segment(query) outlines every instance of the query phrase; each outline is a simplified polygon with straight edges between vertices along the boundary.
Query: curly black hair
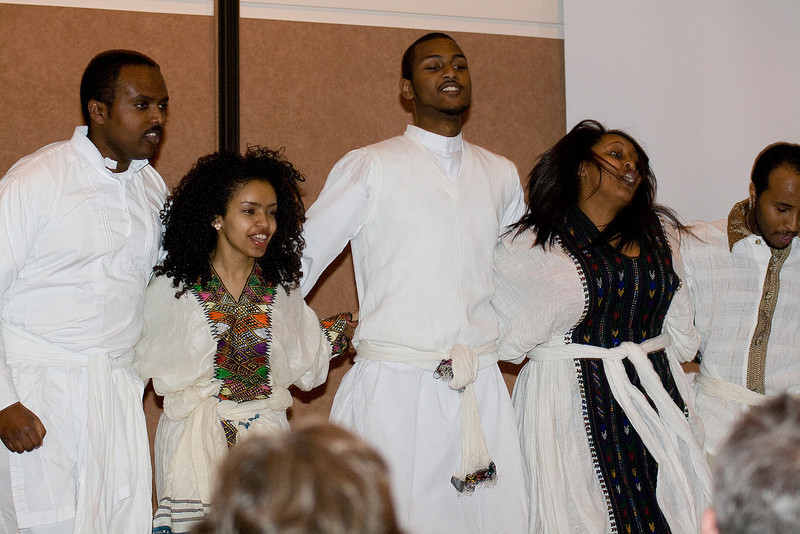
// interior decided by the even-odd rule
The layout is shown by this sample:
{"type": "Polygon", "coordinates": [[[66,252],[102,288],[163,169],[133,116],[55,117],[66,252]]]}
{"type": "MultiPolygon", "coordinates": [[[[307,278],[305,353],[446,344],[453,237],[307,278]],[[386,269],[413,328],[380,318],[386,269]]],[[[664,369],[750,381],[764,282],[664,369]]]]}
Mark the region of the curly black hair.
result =
{"type": "Polygon", "coordinates": [[[208,283],[212,274],[209,257],[217,245],[217,234],[211,223],[218,216],[224,216],[231,198],[243,186],[253,180],[260,180],[270,183],[275,190],[277,198],[276,230],[269,243],[265,255],[256,260],[267,282],[281,285],[288,291],[298,287],[301,274],[301,255],[305,244],[302,234],[302,225],[305,220],[305,211],[298,184],[306,179],[283,155],[283,148],[274,151],[264,147],[250,146],[244,155],[222,152],[201,157],[184,177],[166,202],[160,216],[164,224],[163,246],[167,254],[164,263],[154,268],[155,276],[172,276],[174,288],[182,287],[176,294],[177,299],[192,285],[208,283]]]}

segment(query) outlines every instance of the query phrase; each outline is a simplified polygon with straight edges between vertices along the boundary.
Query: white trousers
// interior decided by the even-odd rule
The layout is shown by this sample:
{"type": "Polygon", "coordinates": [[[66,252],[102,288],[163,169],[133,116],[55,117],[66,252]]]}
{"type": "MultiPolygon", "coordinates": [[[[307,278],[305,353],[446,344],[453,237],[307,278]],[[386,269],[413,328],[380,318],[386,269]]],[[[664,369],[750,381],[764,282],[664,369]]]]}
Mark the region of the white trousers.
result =
{"type": "Polygon", "coordinates": [[[497,468],[498,477],[496,486],[480,487],[470,494],[459,494],[450,482],[450,477],[459,471],[461,459],[461,428],[459,393],[450,389],[446,381],[434,379],[433,373],[406,364],[365,360],[357,362],[345,376],[336,394],[331,413],[331,421],[353,431],[375,447],[389,464],[397,516],[404,530],[418,534],[460,533],[517,534],[527,531],[527,501],[516,422],[507,387],[496,364],[480,371],[473,385],[489,453],[497,468]]]}

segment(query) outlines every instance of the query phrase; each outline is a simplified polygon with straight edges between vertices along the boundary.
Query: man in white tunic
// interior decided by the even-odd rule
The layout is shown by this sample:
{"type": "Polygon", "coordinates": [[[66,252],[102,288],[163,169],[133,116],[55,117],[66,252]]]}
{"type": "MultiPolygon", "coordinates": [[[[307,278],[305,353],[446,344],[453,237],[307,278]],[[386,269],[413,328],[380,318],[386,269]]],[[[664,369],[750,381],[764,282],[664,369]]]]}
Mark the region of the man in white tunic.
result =
{"type": "Polygon", "coordinates": [[[115,50],[101,53],[89,63],[81,81],[81,105],[87,127],[77,127],[71,140],[52,144],[17,162],[0,182],[0,437],[0,527],[2,533],[143,533],[151,531],[152,512],[149,449],[141,398],[144,384],[132,368],[133,347],[140,335],[143,294],[153,266],[157,263],[160,240],[159,212],[168,193],[162,178],[148,163],[160,143],[168,98],[167,89],[157,63],[138,52],[115,50]]]}
{"type": "Polygon", "coordinates": [[[692,298],[696,325],[702,337],[700,370],[695,380],[697,412],[704,424],[706,438],[704,447],[708,455],[715,456],[731,425],[747,407],[761,403],[766,398],[783,392],[800,393],[800,240],[797,236],[800,223],[800,144],[778,143],[766,148],[757,158],[752,171],[748,199],[736,204],[726,220],[691,225],[694,236],[684,236],[681,249],[686,271],[686,282],[692,298]]]}
{"type": "Polygon", "coordinates": [[[423,36],[404,53],[400,94],[413,105],[414,126],[408,126],[404,135],[350,152],[335,165],[317,201],[309,208],[305,236],[303,293],[308,293],[327,266],[351,242],[361,318],[353,340],[357,350],[356,363],[344,378],[332,406],[331,420],[353,430],[375,446],[389,463],[399,519],[410,533],[519,533],[527,529],[527,509],[520,451],[511,401],[497,364],[497,318],[489,302],[494,292],[492,252],[506,226],[516,221],[524,209],[517,168],[510,161],[462,140],[462,119],[471,102],[471,81],[465,55],[451,37],[439,33],[423,36]]]}

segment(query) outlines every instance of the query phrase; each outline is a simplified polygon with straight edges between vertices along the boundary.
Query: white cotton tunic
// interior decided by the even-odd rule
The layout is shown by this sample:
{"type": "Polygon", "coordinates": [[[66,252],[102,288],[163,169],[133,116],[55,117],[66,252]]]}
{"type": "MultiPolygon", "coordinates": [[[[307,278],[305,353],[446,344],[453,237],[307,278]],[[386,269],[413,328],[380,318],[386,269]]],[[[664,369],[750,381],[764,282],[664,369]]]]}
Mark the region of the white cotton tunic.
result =
{"type": "Polygon", "coordinates": [[[320,196],[307,213],[303,290],[308,292],[322,272],[350,241],[361,313],[353,344],[368,343],[372,352],[409,354],[408,360],[378,361],[357,356],[355,365],[345,376],[334,401],[330,420],[349,427],[375,446],[388,461],[399,519],[406,531],[422,534],[455,531],[467,533],[516,533],[524,531],[527,519],[520,453],[509,396],[496,362],[494,343],[498,334],[496,316],[489,303],[493,293],[492,254],[504,226],[516,220],[523,210],[522,194],[516,169],[510,161],[456,138],[445,138],[409,125],[405,134],[349,153],[334,167],[320,196]],[[429,371],[408,363],[421,353],[445,355],[456,344],[491,348],[481,356],[482,368],[473,384],[489,454],[497,466],[498,478],[496,487],[478,487],[473,494],[459,494],[449,481],[461,464],[461,430],[459,395],[429,371]]]}
{"type": "MultiPolygon", "coordinates": [[[[687,236],[682,239],[681,247],[686,273],[686,284],[691,295],[695,314],[695,323],[702,337],[700,374],[741,387],[747,387],[748,356],[771,255],[770,247],[760,235],[752,234],[737,241],[731,250],[728,237],[728,221],[721,220],[714,223],[697,222],[690,226],[696,237],[687,236]]],[[[788,257],[779,272],[779,294],[765,297],[777,299],[771,321],[771,329],[766,343],[765,394],[772,397],[783,392],[800,393],[800,238],[794,237],[788,257]]],[[[705,450],[715,456],[731,426],[747,408],[746,404],[718,396],[695,384],[697,411],[703,422],[706,436],[705,450]]]]}
{"type": "Polygon", "coordinates": [[[17,162],[0,182],[0,313],[3,341],[0,345],[0,409],[19,400],[41,419],[47,431],[42,448],[21,455],[9,453],[3,446],[3,461],[11,476],[0,478],[0,504],[7,522],[14,516],[22,529],[75,519],[75,532],[148,532],[151,518],[149,450],[141,399],[143,384],[131,367],[133,347],[140,335],[143,294],[153,266],[157,262],[161,227],[158,215],[168,192],[161,178],[145,159],[132,161],[127,172],[113,173],[105,168],[104,159],[86,135],[86,127],[77,127],[71,141],[52,144],[17,162]]]}
{"type": "Polygon", "coordinates": [[[692,325],[687,291],[680,289],[676,292],[664,321],[663,331],[670,337],[650,340],[641,345],[625,343],[614,349],[571,343],[569,334],[583,318],[587,295],[583,285],[591,280],[557,242],[549,250],[533,245],[533,233],[528,231],[518,236],[507,235],[498,246],[495,257],[497,289],[493,302],[500,319],[499,358],[520,362],[528,359],[516,381],[513,395],[523,452],[530,511],[530,525],[526,532],[550,534],[609,534],[617,532],[604,493],[612,490],[601,485],[593,456],[596,452],[589,443],[581,389],[574,359],[584,357],[603,358],[605,373],[613,394],[659,466],[657,492],[659,505],[674,533],[695,534],[699,531],[699,519],[710,499],[710,473],[701,449],[702,434],[691,406],[691,389],[679,364],[694,357],[699,338],[692,325]],[[688,421],[668,396],[645,354],[664,346],[672,375],[690,414],[688,421]],[[621,362],[621,358],[631,358],[646,390],[658,409],[657,414],[629,379],[621,362]]]}
{"type": "Polygon", "coordinates": [[[164,397],[164,412],[159,420],[155,443],[156,488],[159,502],[156,518],[156,525],[170,525],[168,532],[188,532],[207,511],[210,504],[215,470],[229,450],[220,420],[243,422],[238,426],[237,440],[252,435],[285,431],[289,429],[286,411],[293,401],[288,387],[292,385],[308,391],[326,380],[332,348],[314,312],[307,306],[298,289],[287,294],[283,287],[278,287],[271,308],[269,340],[269,381],[272,391],[270,398],[240,402],[218,400],[221,381],[214,378],[217,345],[203,307],[190,290],[176,300],[171,278],[160,276],[153,279],[145,295],[144,330],[136,349],[135,368],[145,380],[152,379],[155,391],[164,397]],[[169,502],[164,506],[164,499],[172,500],[171,512],[169,502]]]}

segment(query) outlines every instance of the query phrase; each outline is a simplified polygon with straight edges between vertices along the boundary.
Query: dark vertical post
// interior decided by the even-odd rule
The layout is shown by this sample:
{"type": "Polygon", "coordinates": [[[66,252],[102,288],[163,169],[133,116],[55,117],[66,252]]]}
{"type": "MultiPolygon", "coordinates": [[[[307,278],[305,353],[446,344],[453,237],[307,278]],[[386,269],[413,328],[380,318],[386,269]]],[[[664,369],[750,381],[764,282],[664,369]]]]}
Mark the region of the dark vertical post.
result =
{"type": "Polygon", "coordinates": [[[217,0],[218,42],[219,131],[219,150],[238,153],[240,149],[239,96],[239,0],[217,0]]]}

